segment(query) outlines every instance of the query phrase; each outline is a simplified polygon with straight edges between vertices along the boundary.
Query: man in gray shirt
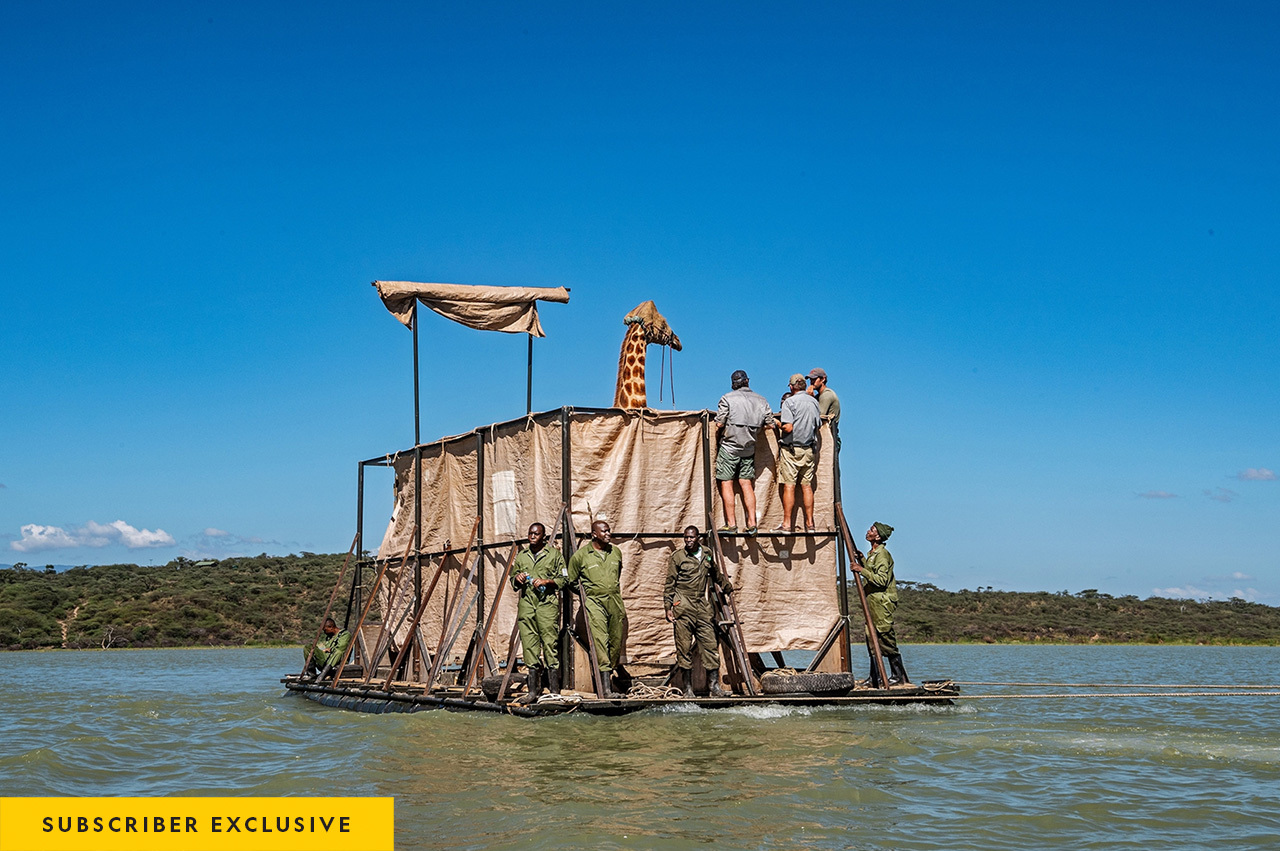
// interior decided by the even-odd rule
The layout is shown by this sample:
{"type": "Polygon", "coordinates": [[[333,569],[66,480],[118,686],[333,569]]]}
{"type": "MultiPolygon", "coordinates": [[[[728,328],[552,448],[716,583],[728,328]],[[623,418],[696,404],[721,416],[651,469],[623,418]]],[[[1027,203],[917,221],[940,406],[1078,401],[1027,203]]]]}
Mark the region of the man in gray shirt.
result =
{"type": "Polygon", "coordinates": [[[815,532],[813,485],[816,467],[816,443],[820,420],[818,401],[811,395],[805,392],[806,380],[802,374],[795,374],[790,378],[791,395],[783,402],[780,419],[778,477],[783,513],[783,521],[776,531],[786,533],[792,532],[796,483],[800,484],[806,531],[815,532]]]}
{"type": "Polygon", "coordinates": [[[749,388],[749,380],[745,370],[736,370],[731,377],[731,391],[720,398],[715,422],[720,441],[716,459],[716,478],[719,483],[726,525],[718,531],[728,533],[737,533],[736,509],[734,491],[735,480],[740,485],[746,522],[745,534],[755,536],[757,529],[756,497],[754,489],[755,469],[754,463],[756,436],[760,426],[774,426],[773,413],[767,401],[749,388]]]}
{"type": "Polygon", "coordinates": [[[826,371],[821,368],[814,368],[809,373],[810,392],[818,402],[820,417],[825,421],[829,422],[836,451],[840,451],[839,423],[840,419],[840,402],[838,396],[828,385],[826,371]]]}

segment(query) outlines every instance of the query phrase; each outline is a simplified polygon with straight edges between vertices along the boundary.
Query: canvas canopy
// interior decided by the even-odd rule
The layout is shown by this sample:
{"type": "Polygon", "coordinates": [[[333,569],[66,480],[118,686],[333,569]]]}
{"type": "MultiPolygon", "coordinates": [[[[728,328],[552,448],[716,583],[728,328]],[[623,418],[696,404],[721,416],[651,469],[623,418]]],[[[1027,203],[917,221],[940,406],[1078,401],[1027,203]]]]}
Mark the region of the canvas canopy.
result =
{"type": "MultiPolygon", "coordinates": [[[[423,585],[441,559],[433,554],[466,546],[478,514],[483,552],[483,609],[487,618],[502,585],[511,542],[522,542],[532,521],[542,522],[550,532],[564,502],[569,504],[573,526],[585,544],[592,519],[608,519],[623,556],[622,590],[628,618],[623,660],[630,665],[671,665],[675,655],[671,626],[664,618],[663,589],[668,561],[688,524],[706,530],[709,511],[722,523],[714,475],[714,422],[710,412],[663,412],[613,409],[585,411],[568,408],[491,426],[421,446],[421,542],[423,585]]],[[[839,618],[833,444],[826,425],[820,434],[816,488],[816,528],[831,534],[725,539],[725,567],[733,582],[745,643],[749,651],[817,650],[833,621],[839,618]]],[[[377,558],[396,561],[412,547],[415,451],[395,455],[394,506],[377,558]]],[[[435,653],[445,629],[444,616],[456,600],[463,582],[463,565],[457,555],[446,560],[447,567],[422,619],[421,638],[435,653]]],[[[777,526],[783,520],[775,486],[777,446],[774,435],[762,428],[755,458],[761,530],[777,526]]],[[[413,599],[413,564],[391,568],[379,596],[384,622],[399,623],[413,599]]],[[[509,584],[503,593],[489,646],[500,659],[505,656],[517,604],[509,584]]],[[[452,648],[447,661],[458,662],[467,645],[464,639],[452,648]]],[[[401,646],[409,638],[403,625],[396,639],[401,646]]],[[[477,610],[471,611],[469,630],[477,626],[477,610]]]]}
{"type": "Polygon", "coordinates": [[[407,327],[411,327],[414,304],[419,302],[444,317],[476,329],[514,333],[526,333],[538,337],[546,336],[538,320],[537,301],[569,302],[569,290],[564,287],[505,287],[395,281],[374,281],[374,285],[387,309],[407,327]]]}

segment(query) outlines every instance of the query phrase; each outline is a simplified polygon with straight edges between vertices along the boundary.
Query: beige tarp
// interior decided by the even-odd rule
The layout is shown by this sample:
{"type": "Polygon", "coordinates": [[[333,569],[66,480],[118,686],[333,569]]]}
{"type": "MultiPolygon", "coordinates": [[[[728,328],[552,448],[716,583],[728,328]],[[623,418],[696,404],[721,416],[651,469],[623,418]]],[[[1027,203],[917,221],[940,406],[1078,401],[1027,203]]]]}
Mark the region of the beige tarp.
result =
{"type": "Polygon", "coordinates": [[[545,288],[535,287],[504,287],[394,281],[374,281],[374,285],[388,310],[407,327],[411,327],[414,303],[418,301],[444,317],[476,329],[545,336],[539,321],[536,304],[538,300],[565,303],[569,302],[569,290],[564,287],[545,288]]]}
{"type": "MultiPolygon", "coordinates": [[[[576,532],[587,535],[592,517],[608,520],[624,557],[623,594],[629,620],[624,661],[669,665],[675,659],[672,631],[663,614],[662,594],[667,562],[687,524],[706,529],[705,509],[710,495],[717,524],[723,522],[718,494],[708,494],[703,449],[704,412],[607,411],[569,413],[570,503],[576,532]],[[657,532],[660,538],[634,537],[657,532]]],[[[422,446],[422,553],[465,547],[482,504],[484,541],[506,543],[522,538],[533,521],[554,525],[562,504],[562,425],[557,410],[422,446]]],[[[724,539],[727,570],[738,589],[736,596],[745,640],[749,651],[816,650],[838,616],[836,536],[803,538],[762,535],[755,539],[724,539]]],[[[413,502],[412,476],[413,452],[396,457],[395,505],[378,557],[397,558],[405,551],[412,528],[413,502]]],[[[763,430],[757,445],[757,491],[763,531],[781,522],[781,510],[774,478],[777,447],[774,435],[763,430]]],[[[458,596],[463,577],[459,558],[453,556],[423,619],[423,635],[429,647],[436,647],[443,628],[443,614],[458,596]]],[[[817,529],[834,533],[833,463],[829,430],[823,428],[820,438],[816,507],[817,529]]],[[[484,561],[485,612],[490,611],[511,548],[503,546],[486,550],[484,561]]],[[[503,658],[514,620],[515,600],[508,584],[489,641],[496,655],[503,658]]],[[[450,654],[455,660],[466,650],[467,629],[450,654]]],[[[406,570],[397,597],[408,598],[411,570],[406,570]]],[[[427,584],[438,562],[423,565],[423,582],[427,584]]]]}

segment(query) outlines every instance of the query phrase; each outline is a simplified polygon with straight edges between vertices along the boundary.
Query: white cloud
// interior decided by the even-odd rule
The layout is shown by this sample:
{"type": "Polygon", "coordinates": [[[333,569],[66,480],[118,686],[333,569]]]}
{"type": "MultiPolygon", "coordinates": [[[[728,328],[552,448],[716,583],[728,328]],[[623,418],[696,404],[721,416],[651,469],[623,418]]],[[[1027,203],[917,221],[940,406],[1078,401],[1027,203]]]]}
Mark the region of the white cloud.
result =
{"type": "Polygon", "coordinates": [[[223,558],[237,556],[251,555],[266,549],[275,549],[288,548],[279,541],[269,541],[257,536],[242,536],[230,531],[210,527],[183,540],[182,545],[182,555],[189,558],[223,558]]]}
{"type": "Polygon", "coordinates": [[[73,548],[79,546],[75,539],[64,530],[58,527],[29,524],[21,527],[21,540],[10,542],[10,549],[22,552],[35,552],[48,549],[73,548]]]}
{"type": "Polygon", "coordinates": [[[1231,579],[1238,581],[1246,581],[1251,580],[1255,577],[1238,571],[1231,573],[1231,579]]]}
{"type": "Polygon", "coordinates": [[[1241,471],[1234,477],[1242,481],[1273,481],[1278,478],[1275,472],[1266,468],[1250,468],[1241,471]]]}
{"type": "Polygon", "coordinates": [[[1211,592],[1190,585],[1183,587],[1157,588],[1152,588],[1152,594],[1155,596],[1172,598],[1177,599],[1207,599],[1213,596],[1211,592]]]}
{"type": "Polygon", "coordinates": [[[1164,491],[1154,490],[1138,494],[1139,498],[1150,499],[1167,499],[1178,498],[1177,494],[1164,491]]]}
{"type": "Polygon", "coordinates": [[[1203,492],[1205,496],[1212,500],[1224,503],[1231,503],[1238,494],[1230,489],[1219,487],[1214,489],[1205,489],[1203,492]]]}
{"type": "Polygon", "coordinates": [[[130,549],[150,548],[175,545],[175,539],[163,530],[137,529],[121,519],[105,525],[90,521],[84,526],[68,531],[60,527],[28,524],[21,527],[21,540],[10,542],[10,549],[22,552],[35,552],[54,549],[99,548],[115,544],[122,545],[130,549]]]}
{"type": "Polygon", "coordinates": [[[1158,588],[1151,589],[1153,596],[1181,599],[1208,600],[1226,600],[1232,598],[1238,598],[1251,602],[1257,602],[1267,599],[1270,595],[1254,587],[1242,588],[1237,587],[1229,592],[1212,591],[1189,584],[1182,587],[1158,588]]]}

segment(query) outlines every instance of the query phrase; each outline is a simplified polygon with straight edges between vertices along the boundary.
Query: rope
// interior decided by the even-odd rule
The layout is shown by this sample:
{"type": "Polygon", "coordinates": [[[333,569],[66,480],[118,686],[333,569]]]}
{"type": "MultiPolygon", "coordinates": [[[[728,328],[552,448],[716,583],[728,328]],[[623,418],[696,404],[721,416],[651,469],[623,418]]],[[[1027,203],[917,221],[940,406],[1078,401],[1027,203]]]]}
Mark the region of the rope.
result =
{"type": "Polygon", "coordinates": [[[627,692],[627,698],[651,700],[678,700],[683,698],[682,690],[672,686],[654,686],[642,684],[634,684],[627,692]]]}
{"type": "Polygon", "coordinates": [[[955,681],[955,685],[978,686],[1001,686],[1075,688],[1148,688],[1171,689],[1235,689],[1239,688],[1258,689],[1280,689],[1280,685],[1226,684],[1162,684],[1140,683],[1059,683],[1035,682],[1005,682],[955,681]]]}
{"type": "Polygon", "coordinates": [[[1229,697],[1252,696],[1280,696],[1280,691],[1196,692],[1112,692],[1088,694],[1076,693],[1040,694],[1014,694],[954,695],[953,699],[964,700],[997,699],[1049,699],[1135,697],[1229,697]]]}

